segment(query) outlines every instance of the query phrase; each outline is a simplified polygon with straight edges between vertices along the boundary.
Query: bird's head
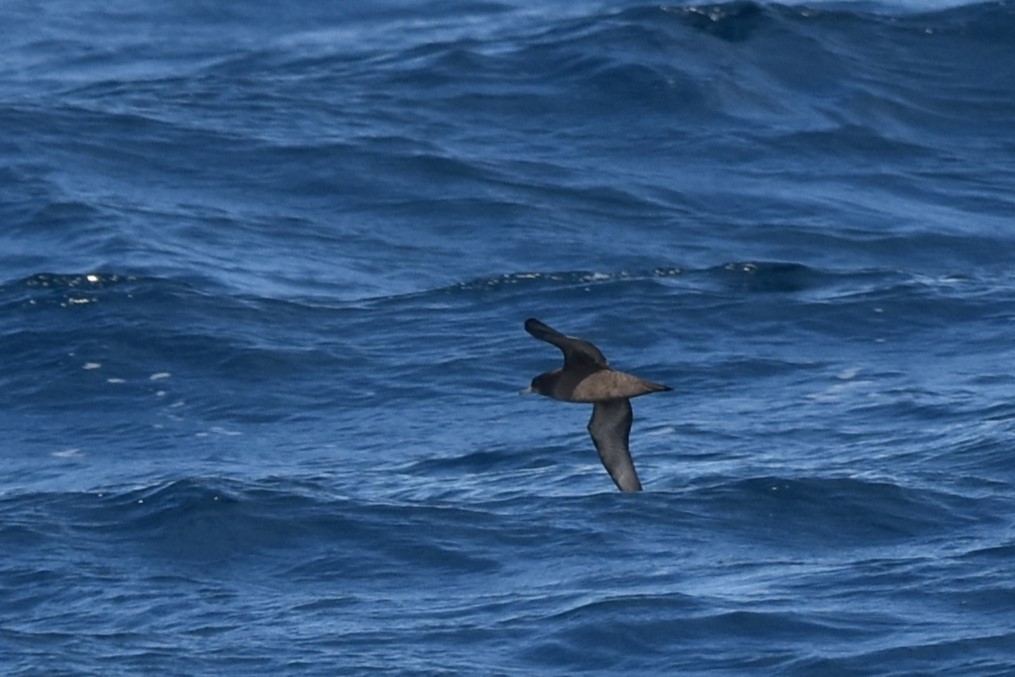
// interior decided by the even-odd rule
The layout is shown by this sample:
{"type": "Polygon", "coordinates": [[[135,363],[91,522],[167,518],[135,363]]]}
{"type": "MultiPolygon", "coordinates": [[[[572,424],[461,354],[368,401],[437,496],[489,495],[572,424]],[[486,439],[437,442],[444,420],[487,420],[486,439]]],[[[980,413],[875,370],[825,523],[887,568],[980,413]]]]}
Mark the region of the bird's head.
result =
{"type": "Polygon", "coordinates": [[[532,393],[549,396],[552,391],[552,372],[548,372],[537,376],[532,380],[529,387],[522,392],[528,393],[532,393]]]}

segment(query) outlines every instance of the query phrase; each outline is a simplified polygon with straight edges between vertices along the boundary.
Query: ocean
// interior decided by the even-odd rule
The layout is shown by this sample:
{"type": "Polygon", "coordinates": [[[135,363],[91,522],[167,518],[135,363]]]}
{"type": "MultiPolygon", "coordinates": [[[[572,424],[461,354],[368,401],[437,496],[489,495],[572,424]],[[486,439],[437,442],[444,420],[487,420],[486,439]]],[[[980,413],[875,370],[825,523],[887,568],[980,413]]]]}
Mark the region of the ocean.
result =
{"type": "Polygon", "coordinates": [[[658,4],[631,1],[403,0],[261,3],[6,1],[0,5],[0,550],[0,672],[20,677],[40,675],[1012,675],[1015,671],[1015,9],[1008,1],[658,4]],[[591,407],[518,394],[535,375],[560,366],[560,352],[523,331],[529,316],[595,343],[615,367],[674,388],[635,400],[631,448],[645,491],[618,493],[585,431],[591,407]]]}

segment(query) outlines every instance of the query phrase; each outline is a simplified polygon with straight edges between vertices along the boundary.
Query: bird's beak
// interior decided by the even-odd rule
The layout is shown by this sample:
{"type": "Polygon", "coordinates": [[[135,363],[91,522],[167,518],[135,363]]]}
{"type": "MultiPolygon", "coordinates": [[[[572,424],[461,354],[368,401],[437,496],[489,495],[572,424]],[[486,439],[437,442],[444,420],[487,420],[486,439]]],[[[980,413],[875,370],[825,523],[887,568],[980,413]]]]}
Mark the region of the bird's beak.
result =
{"type": "Polygon", "coordinates": [[[534,393],[533,389],[532,389],[531,385],[527,387],[518,391],[519,396],[520,395],[526,395],[534,393]]]}

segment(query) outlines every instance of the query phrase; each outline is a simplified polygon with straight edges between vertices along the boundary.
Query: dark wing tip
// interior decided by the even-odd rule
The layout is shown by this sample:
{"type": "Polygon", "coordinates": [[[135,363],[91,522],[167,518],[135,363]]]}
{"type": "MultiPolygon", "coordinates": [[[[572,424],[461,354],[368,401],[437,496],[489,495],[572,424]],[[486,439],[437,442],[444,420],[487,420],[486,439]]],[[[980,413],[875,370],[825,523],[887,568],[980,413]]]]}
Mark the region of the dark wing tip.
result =
{"type": "Polygon", "coordinates": [[[537,333],[541,333],[548,330],[553,331],[549,326],[535,318],[527,318],[524,323],[524,327],[527,332],[534,335],[537,333]]]}
{"type": "Polygon", "coordinates": [[[579,338],[567,335],[534,318],[530,318],[525,321],[524,326],[527,332],[534,337],[554,345],[564,353],[565,361],[565,366],[577,364],[587,365],[588,364],[600,367],[608,366],[607,360],[597,348],[589,342],[579,338]]]}
{"type": "Polygon", "coordinates": [[[530,318],[525,321],[524,326],[525,330],[531,335],[536,338],[556,345],[561,346],[561,342],[568,339],[565,335],[535,318],[530,318]]]}

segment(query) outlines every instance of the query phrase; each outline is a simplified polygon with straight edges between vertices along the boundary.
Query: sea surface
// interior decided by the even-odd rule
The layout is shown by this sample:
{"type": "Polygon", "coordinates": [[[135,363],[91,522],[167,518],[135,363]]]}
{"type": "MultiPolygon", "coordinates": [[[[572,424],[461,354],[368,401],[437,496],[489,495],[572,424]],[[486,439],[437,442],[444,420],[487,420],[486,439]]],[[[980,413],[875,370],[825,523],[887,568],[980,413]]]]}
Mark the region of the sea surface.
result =
{"type": "Polygon", "coordinates": [[[0,668],[3,675],[1015,675],[1015,5],[1007,1],[663,4],[634,1],[406,0],[265,2],[7,0],[0,4],[0,668]],[[591,407],[517,395],[535,375],[560,365],[560,352],[523,332],[528,316],[596,343],[615,366],[674,388],[636,400],[631,450],[646,491],[622,495],[610,481],[585,430],[591,407]]]}

